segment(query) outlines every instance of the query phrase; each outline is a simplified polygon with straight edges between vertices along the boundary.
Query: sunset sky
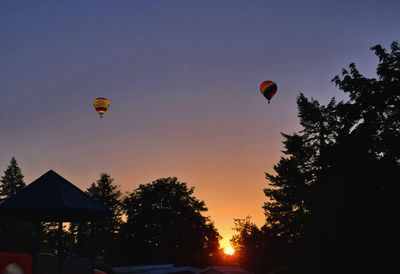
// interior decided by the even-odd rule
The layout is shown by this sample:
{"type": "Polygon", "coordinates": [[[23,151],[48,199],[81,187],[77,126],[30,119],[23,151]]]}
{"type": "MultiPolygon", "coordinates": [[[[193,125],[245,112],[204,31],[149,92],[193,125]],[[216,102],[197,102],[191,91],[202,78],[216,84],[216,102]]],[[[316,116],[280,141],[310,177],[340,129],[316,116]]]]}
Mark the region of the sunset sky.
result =
{"type": "Polygon", "coordinates": [[[233,232],[233,219],[250,216],[259,227],[264,224],[263,204],[266,200],[262,190],[267,186],[265,172],[273,173],[273,166],[282,155],[281,132],[291,133],[300,129],[297,116],[296,98],[300,91],[325,103],[332,97],[345,98],[331,82],[332,78],[351,62],[355,62],[362,73],[373,77],[377,61],[370,47],[380,44],[388,49],[391,42],[400,39],[400,1],[238,1],[234,0],[172,1],[126,1],[25,1],[1,0],[0,8],[0,175],[15,156],[28,184],[51,168],[84,191],[103,172],[109,173],[123,192],[134,190],[140,184],[149,183],[159,178],[173,176],[195,188],[194,195],[205,202],[209,210],[207,214],[214,222],[223,239],[222,246],[226,246],[233,232]],[[278,92],[269,104],[259,91],[260,82],[269,79],[278,84],[278,92]],[[107,97],[112,105],[101,120],[91,105],[95,97],[107,97]]]}

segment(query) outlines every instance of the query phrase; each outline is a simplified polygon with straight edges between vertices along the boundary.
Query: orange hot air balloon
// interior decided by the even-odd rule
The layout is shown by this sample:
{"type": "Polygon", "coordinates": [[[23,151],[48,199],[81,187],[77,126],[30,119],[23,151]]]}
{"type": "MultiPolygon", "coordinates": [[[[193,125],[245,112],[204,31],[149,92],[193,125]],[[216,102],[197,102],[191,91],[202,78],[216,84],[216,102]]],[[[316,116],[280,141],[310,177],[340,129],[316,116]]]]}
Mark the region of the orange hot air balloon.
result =
{"type": "Polygon", "coordinates": [[[110,105],[109,100],[105,98],[99,97],[94,100],[93,105],[96,111],[100,114],[100,118],[102,118],[103,114],[107,111],[110,105]]]}

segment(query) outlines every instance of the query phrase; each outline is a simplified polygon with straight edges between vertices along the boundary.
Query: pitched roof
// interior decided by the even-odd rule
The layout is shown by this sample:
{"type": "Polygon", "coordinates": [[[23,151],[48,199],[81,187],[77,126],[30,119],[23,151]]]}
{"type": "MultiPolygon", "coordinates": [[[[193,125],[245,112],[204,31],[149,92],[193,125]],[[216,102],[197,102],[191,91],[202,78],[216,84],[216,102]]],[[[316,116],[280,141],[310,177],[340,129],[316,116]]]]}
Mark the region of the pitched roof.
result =
{"type": "Polygon", "coordinates": [[[6,217],[17,219],[32,219],[44,221],[70,221],[91,220],[95,218],[104,217],[109,211],[77,187],[52,170],[50,170],[44,174],[16,194],[12,196],[0,205],[0,215],[6,217]]]}

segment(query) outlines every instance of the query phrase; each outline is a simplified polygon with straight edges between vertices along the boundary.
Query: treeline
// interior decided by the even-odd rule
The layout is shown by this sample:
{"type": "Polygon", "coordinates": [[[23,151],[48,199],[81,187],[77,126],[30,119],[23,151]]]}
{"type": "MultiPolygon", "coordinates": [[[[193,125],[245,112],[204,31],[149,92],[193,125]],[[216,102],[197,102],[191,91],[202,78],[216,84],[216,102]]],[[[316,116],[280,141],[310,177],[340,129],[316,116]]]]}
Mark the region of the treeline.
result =
{"type": "MultiPolygon", "coordinates": [[[[62,254],[88,257],[102,256],[109,265],[155,264],[172,263],[179,265],[186,265],[204,267],[215,263],[219,258],[219,241],[221,237],[210,218],[203,215],[208,211],[204,202],[194,196],[194,188],[188,187],[186,183],[178,181],[176,177],[161,178],[150,183],[141,185],[133,191],[123,195],[111,176],[106,173],[101,173],[99,179],[91,185],[85,192],[107,208],[111,212],[105,219],[91,222],[69,223],[65,224],[60,247],[57,223],[41,223],[41,235],[35,235],[35,224],[25,223],[6,222],[2,220],[0,227],[1,240],[0,249],[4,251],[25,251],[30,252],[34,243],[33,237],[40,236],[40,252],[57,254],[60,248],[62,254]]],[[[3,200],[16,193],[25,186],[22,173],[15,158],[12,159],[0,181],[0,196],[3,200]]]]}
{"type": "Polygon", "coordinates": [[[393,42],[389,51],[378,45],[371,48],[378,58],[377,78],[369,78],[361,74],[354,63],[350,64],[348,69],[343,69],[340,76],[335,76],[332,81],[342,91],[348,95],[349,100],[337,102],[334,97],[327,105],[323,105],[313,98],[308,98],[302,93],[297,97],[298,115],[303,130],[290,134],[282,134],[284,148],[282,157],[273,167],[275,172],[265,174],[269,184],[264,190],[266,201],[263,207],[266,218],[266,224],[260,229],[252,223],[250,218],[236,220],[237,235],[232,239],[243,266],[259,273],[267,273],[272,270],[281,267],[280,273],[399,273],[398,262],[398,250],[400,241],[400,50],[398,42],[393,42]]]}

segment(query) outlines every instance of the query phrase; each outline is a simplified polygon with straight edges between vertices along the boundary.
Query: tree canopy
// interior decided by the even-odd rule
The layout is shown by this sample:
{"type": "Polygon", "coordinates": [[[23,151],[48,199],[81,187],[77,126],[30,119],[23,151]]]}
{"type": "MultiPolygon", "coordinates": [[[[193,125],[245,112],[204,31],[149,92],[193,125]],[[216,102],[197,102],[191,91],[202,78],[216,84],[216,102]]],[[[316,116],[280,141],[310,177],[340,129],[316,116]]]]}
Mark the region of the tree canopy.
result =
{"type": "MultiPolygon", "coordinates": [[[[299,120],[303,128],[299,133],[283,134],[284,155],[274,167],[275,174],[266,174],[270,183],[264,190],[267,200],[264,205],[266,220],[265,230],[268,237],[281,240],[287,248],[302,250],[298,256],[303,257],[311,267],[320,271],[329,267],[336,270],[345,267],[354,271],[360,271],[389,269],[394,266],[395,259],[389,251],[400,243],[398,232],[400,228],[395,218],[400,210],[400,151],[399,147],[400,135],[400,48],[398,42],[392,42],[390,53],[379,45],[372,47],[379,62],[376,70],[377,78],[368,78],[361,74],[354,63],[350,64],[348,69],[342,69],[342,76],[335,76],[332,81],[344,92],[350,95],[346,102],[336,102],[334,98],[325,106],[313,98],[309,99],[301,93],[297,99],[299,120]],[[366,266],[365,261],[371,262],[366,266]]],[[[295,259],[287,257],[286,263],[295,263],[295,259]]]]}
{"type": "Polygon", "coordinates": [[[127,221],[123,228],[121,243],[125,243],[126,248],[134,246],[135,250],[130,253],[131,258],[126,258],[141,263],[168,263],[198,265],[204,265],[210,262],[217,251],[219,246],[218,241],[220,237],[209,217],[202,216],[207,210],[204,201],[198,200],[193,194],[195,188],[189,188],[186,183],[178,181],[176,177],[160,178],[150,183],[141,185],[124,199],[124,207],[126,211],[127,221]]]}

